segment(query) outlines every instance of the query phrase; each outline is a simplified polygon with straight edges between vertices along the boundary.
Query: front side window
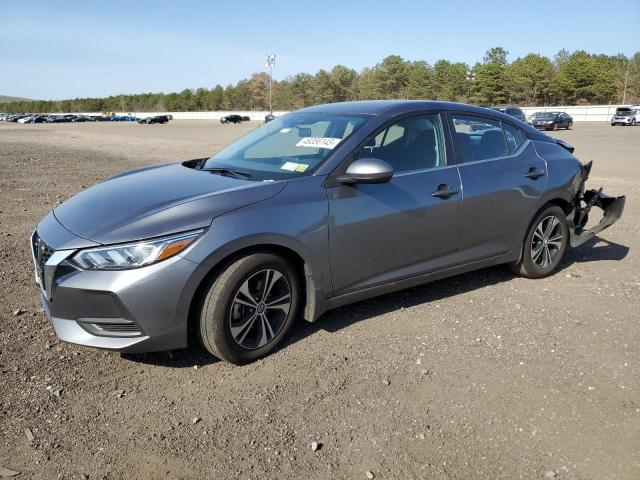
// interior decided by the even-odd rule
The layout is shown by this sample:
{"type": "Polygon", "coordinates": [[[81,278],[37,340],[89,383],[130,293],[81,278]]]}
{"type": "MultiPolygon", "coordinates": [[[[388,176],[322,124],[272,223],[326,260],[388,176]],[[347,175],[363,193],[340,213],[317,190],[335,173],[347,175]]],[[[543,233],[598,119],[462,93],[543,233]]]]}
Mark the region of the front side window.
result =
{"type": "Polygon", "coordinates": [[[251,180],[275,180],[307,175],[320,165],[341,142],[361,127],[370,118],[366,116],[300,112],[286,115],[270,122],[239,139],[207,160],[203,169],[234,169],[251,180]]]}
{"type": "Polygon", "coordinates": [[[508,149],[500,122],[490,119],[478,116],[453,114],[452,116],[455,132],[454,137],[454,147],[457,159],[459,163],[464,163],[495,158],[503,157],[508,155],[508,149]]]}
{"type": "Polygon", "coordinates": [[[408,117],[401,120],[390,126],[385,128],[370,138],[355,154],[355,159],[369,157],[379,158],[392,165],[396,173],[417,171],[441,167],[447,164],[446,160],[442,122],[439,114],[427,114],[408,117]]]}

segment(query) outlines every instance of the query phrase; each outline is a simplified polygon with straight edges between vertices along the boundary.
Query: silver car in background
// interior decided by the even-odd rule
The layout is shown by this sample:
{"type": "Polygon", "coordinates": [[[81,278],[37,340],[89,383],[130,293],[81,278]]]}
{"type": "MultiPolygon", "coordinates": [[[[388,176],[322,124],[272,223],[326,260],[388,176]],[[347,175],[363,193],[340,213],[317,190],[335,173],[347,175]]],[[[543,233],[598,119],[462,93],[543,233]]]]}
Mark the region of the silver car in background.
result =
{"type": "Polygon", "coordinates": [[[30,240],[42,304],[60,340],[130,353],[187,348],[190,331],[213,355],[233,363],[247,363],[275,350],[298,317],[313,322],[327,310],[381,294],[492,265],[505,264],[527,278],[542,278],[554,272],[569,245],[579,245],[615,222],[623,212],[625,197],[610,197],[597,190],[584,190],[591,164],[583,165],[572,155],[572,148],[501,112],[461,104],[420,101],[369,101],[314,106],[280,117],[249,133],[212,157],[130,171],[98,183],[55,208],[38,225],[30,240]],[[589,230],[585,226],[593,206],[604,210],[602,221],[589,230]]]}
{"type": "Polygon", "coordinates": [[[621,125],[634,126],[640,123],[640,106],[634,106],[630,107],[620,107],[616,109],[616,111],[611,119],[611,126],[621,125]]]}

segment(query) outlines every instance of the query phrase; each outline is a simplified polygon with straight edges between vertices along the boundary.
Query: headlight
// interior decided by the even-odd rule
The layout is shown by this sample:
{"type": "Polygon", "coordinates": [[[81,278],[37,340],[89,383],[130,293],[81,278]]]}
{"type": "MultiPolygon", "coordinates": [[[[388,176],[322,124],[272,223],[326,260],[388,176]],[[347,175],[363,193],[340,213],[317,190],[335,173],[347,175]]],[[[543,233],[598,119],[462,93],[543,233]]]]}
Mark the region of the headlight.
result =
{"type": "Polygon", "coordinates": [[[198,230],[181,234],[132,243],[103,247],[93,248],[82,250],[72,257],[70,261],[75,265],[84,270],[115,270],[132,269],[152,264],[173,256],[184,250],[202,234],[205,230],[198,230]]]}
{"type": "Polygon", "coordinates": [[[554,122],[552,121],[547,121],[544,123],[548,124],[552,124],[554,122]]]}

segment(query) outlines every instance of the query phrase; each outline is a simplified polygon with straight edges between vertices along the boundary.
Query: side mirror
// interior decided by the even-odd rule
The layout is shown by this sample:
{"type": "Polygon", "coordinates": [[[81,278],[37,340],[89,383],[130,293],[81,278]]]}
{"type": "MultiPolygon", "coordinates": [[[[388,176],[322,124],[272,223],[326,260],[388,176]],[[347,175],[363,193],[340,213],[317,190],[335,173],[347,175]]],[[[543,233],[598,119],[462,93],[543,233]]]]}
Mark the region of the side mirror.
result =
{"type": "Polygon", "coordinates": [[[361,158],[351,163],[344,174],[336,179],[341,183],[348,184],[367,183],[371,184],[388,182],[392,177],[394,173],[393,167],[385,161],[375,158],[361,158]]]}

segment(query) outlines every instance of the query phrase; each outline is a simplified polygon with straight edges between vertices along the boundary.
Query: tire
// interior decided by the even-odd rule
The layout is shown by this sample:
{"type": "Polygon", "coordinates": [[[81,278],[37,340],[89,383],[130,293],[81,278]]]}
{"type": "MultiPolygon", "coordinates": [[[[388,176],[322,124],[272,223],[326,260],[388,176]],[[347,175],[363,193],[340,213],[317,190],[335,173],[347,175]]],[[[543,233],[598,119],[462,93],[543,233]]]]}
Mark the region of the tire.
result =
{"type": "Polygon", "coordinates": [[[302,302],[301,281],[295,268],[283,257],[269,253],[256,253],[241,258],[228,265],[222,273],[213,279],[205,295],[199,317],[199,329],[201,342],[208,351],[220,359],[235,364],[249,363],[274,351],[286,335],[296,317],[302,302]],[[271,284],[265,297],[263,293],[265,284],[271,284]],[[268,307],[270,301],[274,306],[268,307]]]}
{"type": "Polygon", "coordinates": [[[514,272],[524,277],[534,279],[547,277],[554,272],[565,253],[569,237],[569,228],[567,224],[565,212],[559,206],[551,205],[544,208],[536,215],[527,232],[522,250],[521,260],[508,265],[514,272]],[[551,230],[548,234],[543,230],[549,226],[551,221],[551,230]],[[548,251],[550,257],[544,257],[548,251]],[[543,243],[546,237],[548,242],[543,243]]]}
{"type": "Polygon", "coordinates": [[[558,127],[556,123],[555,122],[552,126],[552,130],[555,131],[559,130],[558,129],[558,127]]]}
{"type": "Polygon", "coordinates": [[[636,125],[636,121],[634,118],[631,123],[631,126],[635,126],[636,125]]]}
{"type": "Polygon", "coordinates": [[[572,130],[573,126],[573,123],[571,122],[570,121],[567,127],[567,130],[572,130]]]}

